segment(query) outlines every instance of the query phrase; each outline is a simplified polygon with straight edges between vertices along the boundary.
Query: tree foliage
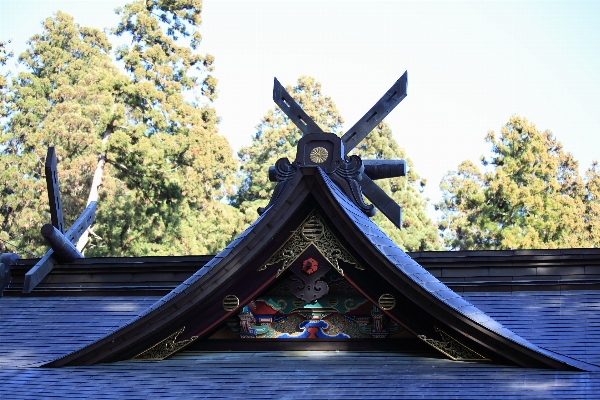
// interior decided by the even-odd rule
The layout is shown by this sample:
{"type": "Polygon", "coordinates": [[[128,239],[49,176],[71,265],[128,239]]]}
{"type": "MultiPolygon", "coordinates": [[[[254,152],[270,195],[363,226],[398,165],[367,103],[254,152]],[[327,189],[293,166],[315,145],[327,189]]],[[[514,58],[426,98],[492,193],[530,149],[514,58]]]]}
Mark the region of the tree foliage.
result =
{"type": "Polygon", "coordinates": [[[122,19],[113,33],[131,38],[130,44],[117,49],[116,54],[122,68],[117,68],[109,57],[111,46],[107,37],[100,31],[79,26],[68,15],[59,12],[44,22],[43,32],[30,40],[28,50],[18,58],[24,70],[11,79],[1,81],[1,114],[4,118],[0,143],[0,172],[4,186],[0,195],[1,240],[9,239],[20,247],[39,254],[38,248],[42,243],[38,229],[49,220],[43,166],[47,146],[56,145],[59,159],[59,177],[67,227],[83,211],[99,156],[106,160],[93,239],[87,250],[90,255],[126,255],[212,253],[223,247],[239,229],[236,223],[239,211],[220,201],[229,191],[236,166],[227,139],[217,134],[218,117],[210,102],[216,97],[216,80],[211,74],[214,57],[196,53],[201,38],[197,28],[200,24],[201,2],[197,0],[135,0],[118,11],[122,19]]]}
{"type": "Polygon", "coordinates": [[[585,175],[586,193],[584,200],[585,207],[584,220],[586,225],[583,233],[582,246],[589,247],[600,247],[600,170],[597,162],[593,162],[592,166],[587,170],[585,175]]]}
{"type": "Polygon", "coordinates": [[[596,247],[600,244],[600,237],[598,229],[598,214],[600,203],[597,166],[593,165],[588,171],[585,180],[579,175],[577,162],[570,153],[564,151],[560,142],[548,131],[541,132],[525,118],[513,116],[501,130],[501,136],[497,139],[493,131],[488,133],[486,140],[492,147],[490,159],[482,157],[482,164],[487,169],[483,172],[473,163],[467,160],[460,164],[457,171],[449,172],[441,182],[443,199],[437,206],[442,213],[441,229],[445,230],[445,242],[454,249],[502,249],[596,247]]]}
{"type": "Polygon", "coordinates": [[[100,150],[102,133],[117,119],[120,110],[114,103],[114,89],[124,82],[108,56],[111,47],[103,33],[98,30],[77,26],[69,15],[58,12],[54,17],[45,20],[42,33],[31,37],[29,47],[18,59],[24,71],[4,82],[1,108],[4,121],[0,138],[0,172],[3,185],[0,195],[1,238],[39,255],[38,247],[44,244],[38,231],[44,223],[49,222],[44,166],[47,145],[57,147],[60,164],[61,193],[66,225],[70,225],[85,206],[85,201],[97,155],[100,150]]]}
{"type": "MultiPolygon", "coordinates": [[[[234,202],[239,207],[249,216],[256,216],[256,208],[266,206],[276,183],[268,182],[268,169],[278,158],[287,157],[293,161],[298,141],[303,134],[279,108],[269,110],[257,127],[250,146],[242,148],[238,154],[241,164],[242,182],[234,202]]],[[[419,191],[425,184],[412,168],[412,161],[408,159],[410,171],[407,177],[376,181],[389,195],[403,207],[403,230],[399,230],[380,212],[374,217],[377,224],[400,246],[409,251],[439,249],[439,241],[436,228],[425,212],[426,203],[419,191]]],[[[311,77],[301,76],[294,87],[288,85],[286,89],[305,111],[324,131],[341,135],[343,120],[331,98],[322,93],[320,83],[311,77]]],[[[393,137],[390,127],[384,122],[371,132],[353,152],[366,159],[396,159],[405,157],[405,151],[399,147],[393,137]]]]}
{"type": "Polygon", "coordinates": [[[107,214],[99,222],[98,231],[103,241],[94,254],[194,254],[218,251],[236,232],[236,210],[218,201],[227,194],[236,167],[228,141],[218,134],[216,112],[209,101],[216,97],[216,80],[211,74],[214,60],[213,56],[194,53],[200,43],[201,37],[197,29],[201,22],[201,0],[157,0],[153,1],[135,1],[118,10],[122,20],[114,31],[117,35],[129,35],[132,44],[119,47],[116,52],[118,60],[123,63],[131,82],[123,89],[123,102],[125,106],[125,118],[112,134],[107,146],[107,161],[112,168],[115,179],[114,185],[101,193],[101,200],[117,195],[114,214],[107,214]]]}

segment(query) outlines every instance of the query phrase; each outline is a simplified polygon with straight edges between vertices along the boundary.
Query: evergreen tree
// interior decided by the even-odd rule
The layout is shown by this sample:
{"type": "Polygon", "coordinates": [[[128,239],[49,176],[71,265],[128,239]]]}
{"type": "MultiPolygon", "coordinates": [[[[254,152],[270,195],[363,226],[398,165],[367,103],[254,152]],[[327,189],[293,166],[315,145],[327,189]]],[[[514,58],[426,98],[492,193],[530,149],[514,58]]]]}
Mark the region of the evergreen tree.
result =
{"type": "Polygon", "coordinates": [[[593,162],[592,166],[586,171],[585,182],[586,180],[586,196],[584,200],[585,208],[584,221],[586,230],[583,234],[581,246],[590,247],[600,247],[600,173],[597,162],[593,162]]]}
{"type": "MultiPolygon", "coordinates": [[[[242,148],[238,154],[241,163],[242,183],[234,202],[249,217],[257,217],[256,208],[266,206],[276,183],[268,182],[268,169],[278,158],[287,157],[293,162],[298,141],[303,134],[277,106],[268,112],[257,127],[250,146],[242,148]]],[[[407,177],[381,180],[376,181],[389,195],[403,207],[403,230],[399,230],[380,212],[374,217],[376,222],[395,242],[408,251],[439,249],[439,240],[436,228],[425,212],[426,203],[416,187],[425,185],[412,168],[412,161],[407,159],[410,171],[407,177]]],[[[340,135],[343,121],[332,99],[321,92],[321,86],[313,77],[301,76],[294,87],[288,86],[286,89],[312,119],[325,131],[340,135]]],[[[361,142],[353,152],[366,159],[395,159],[404,158],[405,152],[397,144],[387,123],[383,122],[361,142]]]]}
{"type": "Polygon", "coordinates": [[[441,184],[443,199],[437,206],[443,213],[441,228],[445,230],[446,244],[457,249],[502,249],[594,247],[600,245],[597,218],[599,201],[598,192],[598,176],[594,165],[588,172],[586,182],[578,174],[578,164],[570,153],[564,151],[561,144],[549,131],[541,132],[525,118],[513,116],[503,128],[499,140],[491,130],[485,138],[492,146],[492,156],[488,159],[482,157],[482,165],[488,169],[484,173],[471,161],[463,161],[457,170],[445,176],[441,184]]]}
{"type": "MultiPolygon", "coordinates": [[[[0,184],[0,217],[3,217],[0,221],[0,253],[4,252],[17,251],[13,246],[8,247],[10,242],[9,232],[5,230],[7,216],[9,212],[10,205],[6,199],[14,190],[7,180],[8,176],[5,169],[1,168],[3,164],[2,158],[5,156],[0,152],[0,184]]],[[[10,79],[10,71],[3,71],[0,74],[0,121],[7,117],[9,111],[7,107],[9,94],[8,91],[8,83],[10,79]]],[[[13,56],[12,51],[8,50],[7,46],[10,42],[0,41],[0,67],[5,67],[8,62],[13,56]]]]}
{"type": "Polygon", "coordinates": [[[118,10],[122,20],[113,32],[118,35],[129,35],[132,44],[117,48],[117,59],[123,63],[131,81],[123,90],[123,102],[125,106],[125,121],[113,131],[107,146],[107,162],[111,167],[115,180],[100,193],[101,199],[115,198],[114,212],[100,216],[96,230],[102,239],[92,254],[195,254],[219,251],[239,230],[235,222],[239,215],[234,208],[219,202],[228,192],[236,168],[231,149],[226,139],[217,132],[218,117],[210,103],[216,96],[216,80],[210,73],[213,69],[214,57],[195,53],[202,39],[197,29],[201,22],[201,0],[161,0],[147,1],[137,0],[118,10]]]}
{"type": "Polygon", "coordinates": [[[71,17],[60,12],[45,21],[43,33],[32,38],[28,50],[18,58],[25,70],[12,79],[0,80],[1,115],[4,119],[0,141],[0,172],[3,184],[0,194],[1,238],[40,255],[42,242],[39,230],[49,219],[43,167],[47,146],[55,145],[59,159],[59,177],[67,227],[81,213],[88,200],[100,199],[92,239],[85,255],[125,255],[214,253],[223,247],[241,228],[236,224],[240,212],[219,200],[226,196],[233,180],[235,164],[228,141],[217,133],[218,118],[210,103],[216,96],[216,80],[211,76],[213,56],[195,54],[201,38],[196,28],[200,23],[201,1],[133,1],[119,10],[121,21],[114,33],[131,36],[131,45],[118,48],[117,56],[124,66],[124,73],[117,69],[109,57],[110,45],[103,32],[74,24],[71,17]]]}
{"type": "Polygon", "coordinates": [[[56,147],[60,165],[59,176],[65,223],[68,227],[84,208],[103,135],[121,116],[123,108],[115,104],[115,90],[124,83],[124,77],[119,74],[108,55],[111,47],[102,31],[78,26],[67,14],[59,12],[53,17],[45,20],[42,33],[31,37],[29,47],[17,60],[26,70],[2,82],[1,114],[4,118],[0,140],[0,172],[3,185],[0,195],[0,239],[7,240],[21,248],[37,254],[42,253],[38,248],[45,245],[39,232],[41,226],[50,221],[44,170],[45,157],[48,145],[56,147]]]}

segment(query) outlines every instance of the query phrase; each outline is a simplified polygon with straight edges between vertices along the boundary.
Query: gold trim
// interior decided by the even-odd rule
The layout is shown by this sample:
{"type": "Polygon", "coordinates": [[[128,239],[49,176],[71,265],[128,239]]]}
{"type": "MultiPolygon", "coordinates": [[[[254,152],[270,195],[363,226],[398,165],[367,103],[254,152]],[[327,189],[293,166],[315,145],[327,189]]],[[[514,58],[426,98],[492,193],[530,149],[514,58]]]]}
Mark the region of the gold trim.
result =
{"type": "Polygon", "coordinates": [[[354,264],[358,270],[365,270],[359,264],[341,244],[330,230],[316,211],[313,211],[293,233],[288,239],[257,271],[262,271],[266,270],[268,266],[276,264],[283,261],[283,265],[277,272],[277,278],[312,244],[326,260],[343,276],[345,274],[338,263],[338,259],[351,264],[354,264]]]}
{"type": "Polygon", "coordinates": [[[464,345],[443,331],[436,327],[434,329],[441,335],[442,340],[429,339],[424,335],[418,335],[419,338],[428,344],[455,361],[490,361],[490,360],[464,345]]]}
{"type": "Polygon", "coordinates": [[[320,164],[326,161],[328,156],[328,151],[323,147],[316,147],[311,150],[311,151],[309,155],[310,160],[316,164],[320,164]]]}
{"type": "Polygon", "coordinates": [[[198,336],[193,336],[189,339],[176,342],[177,337],[185,331],[185,327],[182,327],[181,329],[144,351],[131,358],[131,360],[163,360],[181,349],[198,338],[198,336]]]}

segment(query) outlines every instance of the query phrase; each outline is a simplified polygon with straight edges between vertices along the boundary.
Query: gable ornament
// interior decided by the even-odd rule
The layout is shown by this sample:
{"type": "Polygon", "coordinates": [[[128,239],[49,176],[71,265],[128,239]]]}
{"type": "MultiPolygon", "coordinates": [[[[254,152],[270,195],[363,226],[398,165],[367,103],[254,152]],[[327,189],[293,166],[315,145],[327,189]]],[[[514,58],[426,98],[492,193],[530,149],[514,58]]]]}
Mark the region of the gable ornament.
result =
{"type": "Polygon", "coordinates": [[[320,215],[314,210],[303,223],[292,234],[287,240],[257,271],[265,271],[268,267],[283,261],[283,265],[278,269],[276,277],[278,277],[291,266],[294,261],[312,245],[316,248],[319,252],[335,269],[340,275],[344,276],[344,272],[339,264],[340,260],[353,265],[360,270],[365,270],[341,244],[325,223],[320,215]]]}

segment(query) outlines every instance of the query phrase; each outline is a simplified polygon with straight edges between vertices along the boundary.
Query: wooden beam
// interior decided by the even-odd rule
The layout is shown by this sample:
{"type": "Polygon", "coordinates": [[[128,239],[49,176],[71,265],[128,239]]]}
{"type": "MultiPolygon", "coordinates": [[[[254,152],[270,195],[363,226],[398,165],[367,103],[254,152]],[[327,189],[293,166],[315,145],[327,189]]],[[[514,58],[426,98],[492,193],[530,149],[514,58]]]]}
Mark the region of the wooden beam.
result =
{"type": "Polygon", "coordinates": [[[97,202],[94,201],[90,203],[65,234],[65,235],[72,243],[76,242],[93,222],[95,218],[95,214],[97,205],[97,202]]]}
{"type": "Polygon", "coordinates": [[[56,260],[52,257],[54,252],[51,248],[26,274],[24,280],[23,289],[23,293],[30,293],[52,269],[55,264],[56,264],[56,260]]]}
{"type": "Polygon", "coordinates": [[[84,258],[83,254],[76,248],[74,244],[69,241],[58,229],[51,224],[46,224],[41,228],[41,233],[47,243],[54,251],[55,258],[62,262],[73,262],[74,260],[84,258]]]}
{"type": "Polygon", "coordinates": [[[353,149],[381,122],[407,95],[407,70],[384,95],[359,121],[341,137],[344,147],[345,154],[347,154],[353,149]]]}
{"type": "MultiPolygon", "coordinates": [[[[30,293],[50,272],[57,262],[56,258],[53,256],[54,252],[51,248],[38,262],[35,266],[30,269],[25,275],[23,287],[23,293],[30,293]]],[[[94,221],[97,202],[91,202],[71,227],[64,235],[71,243],[75,243],[85,231],[94,221]]]]}
{"type": "Polygon", "coordinates": [[[45,170],[47,187],[50,209],[52,225],[58,229],[62,233],[64,233],[64,222],[58,180],[57,161],[54,147],[49,147],[48,150],[45,165],[45,170]]]}
{"type": "Polygon", "coordinates": [[[366,160],[362,160],[364,167],[364,172],[371,180],[383,179],[406,176],[407,168],[405,160],[391,160],[371,159],[366,160]]]}
{"type": "Polygon", "coordinates": [[[4,296],[3,295],[3,290],[10,284],[11,280],[11,265],[14,265],[19,258],[19,256],[15,253],[0,253],[0,297],[4,296]]]}

